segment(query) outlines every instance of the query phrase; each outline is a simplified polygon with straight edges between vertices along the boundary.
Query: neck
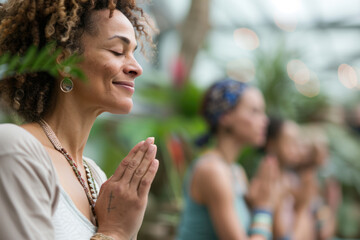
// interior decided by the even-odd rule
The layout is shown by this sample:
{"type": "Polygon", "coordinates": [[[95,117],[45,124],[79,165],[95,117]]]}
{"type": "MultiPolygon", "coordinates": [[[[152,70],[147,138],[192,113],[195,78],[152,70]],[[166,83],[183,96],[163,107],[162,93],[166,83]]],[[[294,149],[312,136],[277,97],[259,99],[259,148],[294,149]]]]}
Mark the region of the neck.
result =
{"type": "Polygon", "coordinates": [[[82,158],[84,149],[92,127],[97,115],[95,112],[84,108],[73,99],[69,96],[62,99],[56,105],[53,111],[44,118],[56,135],[62,146],[71,156],[74,161],[78,164],[82,164],[82,158]]]}
{"type": "Polygon", "coordinates": [[[236,162],[238,156],[240,151],[241,151],[243,144],[241,143],[230,134],[226,133],[219,133],[217,136],[217,140],[216,149],[222,156],[227,163],[231,164],[235,162],[236,162]]]}

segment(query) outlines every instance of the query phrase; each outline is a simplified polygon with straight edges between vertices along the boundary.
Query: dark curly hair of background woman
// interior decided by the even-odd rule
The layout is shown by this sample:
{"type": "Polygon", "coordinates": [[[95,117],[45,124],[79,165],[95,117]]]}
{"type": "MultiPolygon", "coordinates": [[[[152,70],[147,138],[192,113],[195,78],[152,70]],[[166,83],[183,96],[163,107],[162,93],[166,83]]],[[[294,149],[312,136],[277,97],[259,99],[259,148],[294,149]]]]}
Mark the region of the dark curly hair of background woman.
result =
{"type": "MultiPolygon", "coordinates": [[[[109,9],[109,17],[111,17],[115,9],[120,10],[130,21],[134,27],[137,38],[144,36],[147,41],[152,44],[150,35],[147,32],[144,24],[148,23],[142,9],[137,6],[135,0],[10,0],[5,3],[0,5],[0,54],[9,53],[13,55],[21,55],[25,53],[29,47],[35,45],[40,49],[50,42],[55,42],[57,47],[63,50],[61,57],[66,57],[74,53],[81,54],[82,50],[79,40],[83,32],[86,31],[91,34],[96,34],[96,30],[91,23],[93,19],[90,16],[90,11],[94,10],[109,9]]],[[[10,109],[14,111],[27,122],[33,122],[38,120],[49,112],[54,104],[54,99],[56,79],[47,73],[43,72],[25,74],[17,75],[0,80],[0,99],[2,103],[10,109]],[[15,98],[20,92],[21,98],[15,98]]]]}

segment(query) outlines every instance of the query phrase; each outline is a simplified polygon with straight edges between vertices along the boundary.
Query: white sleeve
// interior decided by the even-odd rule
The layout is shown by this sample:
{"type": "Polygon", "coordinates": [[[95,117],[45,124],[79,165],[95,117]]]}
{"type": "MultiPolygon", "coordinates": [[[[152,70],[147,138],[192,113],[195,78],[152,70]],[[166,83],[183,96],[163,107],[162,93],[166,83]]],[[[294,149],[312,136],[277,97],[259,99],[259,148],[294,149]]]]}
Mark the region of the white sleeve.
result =
{"type": "Polygon", "coordinates": [[[59,191],[56,176],[51,161],[44,148],[32,135],[21,128],[11,124],[0,125],[0,214],[0,231],[2,239],[11,239],[48,240],[54,239],[54,229],[51,219],[56,207],[59,191]]]}

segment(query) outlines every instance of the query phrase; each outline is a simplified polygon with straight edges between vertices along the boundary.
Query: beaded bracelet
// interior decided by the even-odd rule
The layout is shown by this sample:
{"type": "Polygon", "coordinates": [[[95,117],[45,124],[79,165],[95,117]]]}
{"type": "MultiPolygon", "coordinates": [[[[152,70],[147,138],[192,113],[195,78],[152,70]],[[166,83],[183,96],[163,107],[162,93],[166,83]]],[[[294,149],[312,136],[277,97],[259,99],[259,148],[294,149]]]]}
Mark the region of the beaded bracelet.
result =
{"type": "Polygon", "coordinates": [[[92,240],[114,240],[112,237],[104,235],[105,234],[100,233],[96,233],[89,239],[92,240]]]}
{"type": "Polygon", "coordinates": [[[253,221],[250,230],[250,235],[260,235],[264,237],[266,238],[264,239],[271,240],[272,238],[272,223],[273,219],[272,218],[272,214],[270,211],[262,209],[255,209],[253,213],[253,221]]]}

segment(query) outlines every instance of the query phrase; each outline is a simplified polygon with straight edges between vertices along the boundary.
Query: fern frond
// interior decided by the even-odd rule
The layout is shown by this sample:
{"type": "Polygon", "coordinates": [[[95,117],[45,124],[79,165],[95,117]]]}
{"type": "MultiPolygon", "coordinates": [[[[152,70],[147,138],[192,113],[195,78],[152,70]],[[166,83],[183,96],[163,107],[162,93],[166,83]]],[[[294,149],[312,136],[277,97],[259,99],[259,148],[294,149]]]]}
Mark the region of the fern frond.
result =
{"type": "Polygon", "coordinates": [[[34,46],[29,47],[29,48],[23,56],[17,55],[12,56],[8,53],[3,54],[0,58],[0,69],[2,69],[0,76],[0,80],[7,77],[10,77],[16,74],[32,73],[41,72],[47,72],[54,77],[58,77],[60,71],[65,72],[71,76],[83,80],[87,79],[85,75],[76,65],[80,60],[79,56],[73,55],[62,61],[59,65],[56,60],[61,53],[61,49],[55,49],[55,45],[51,43],[40,49],[34,46]]]}

